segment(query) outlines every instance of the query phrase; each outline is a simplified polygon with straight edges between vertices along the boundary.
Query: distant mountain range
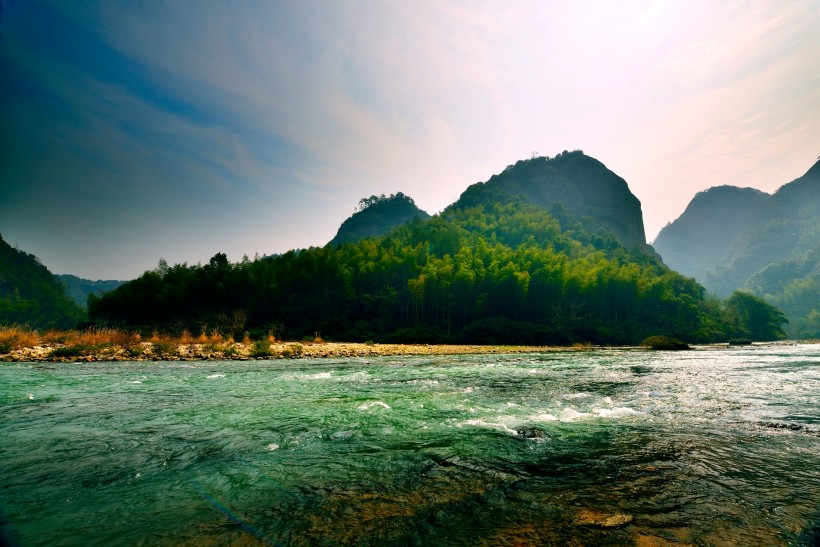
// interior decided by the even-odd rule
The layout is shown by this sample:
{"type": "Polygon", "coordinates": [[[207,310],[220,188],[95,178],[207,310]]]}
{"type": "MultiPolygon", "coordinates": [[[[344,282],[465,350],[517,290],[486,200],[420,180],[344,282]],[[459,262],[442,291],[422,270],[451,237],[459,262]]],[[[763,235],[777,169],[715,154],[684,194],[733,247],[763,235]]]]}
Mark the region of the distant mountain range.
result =
{"type": "Polygon", "coordinates": [[[726,186],[712,188],[695,196],[682,215],[662,230],[653,245],[670,267],[701,282],[709,290],[722,298],[738,288],[748,290],[782,309],[791,320],[787,330],[792,337],[820,337],[820,160],[801,177],[783,186],[771,195],[751,189],[726,186]]]}
{"type": "Polygon", "coordinates": [[[80,278],[74,275],[66,274],[59,274],[55,276],[66,288],[66,294],[81,307],[85,308],[87,304],[88,295],[91,294],[98,296],[115,289],[125,283],[125,281],[115,280],[91,280],[80,278]]]}

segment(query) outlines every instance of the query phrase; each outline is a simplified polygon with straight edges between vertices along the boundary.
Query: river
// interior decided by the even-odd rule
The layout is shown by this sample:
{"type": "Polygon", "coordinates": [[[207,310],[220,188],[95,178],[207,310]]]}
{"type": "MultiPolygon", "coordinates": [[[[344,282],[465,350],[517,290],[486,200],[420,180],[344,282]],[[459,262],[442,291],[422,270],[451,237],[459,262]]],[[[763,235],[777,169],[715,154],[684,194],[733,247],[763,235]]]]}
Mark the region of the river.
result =
{"type": "Polygon", "coordinates": [[[5,541],[13,545],[650,545],[820,545],[820,344],[701,348],[688,352],[604,350],[534,354],[403,357],[280,361],[38,364],[0,363],[0,501],[5,541]]]}

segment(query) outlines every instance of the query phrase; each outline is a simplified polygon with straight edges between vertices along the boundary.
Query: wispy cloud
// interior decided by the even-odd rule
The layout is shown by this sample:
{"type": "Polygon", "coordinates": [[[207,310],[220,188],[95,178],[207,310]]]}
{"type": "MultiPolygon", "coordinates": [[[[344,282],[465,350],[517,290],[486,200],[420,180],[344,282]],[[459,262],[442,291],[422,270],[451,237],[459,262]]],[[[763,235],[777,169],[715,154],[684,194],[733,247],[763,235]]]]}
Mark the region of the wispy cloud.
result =
{"type": "Polygon", "coordinates": [[[468,185],[535,151],[549,154],[581,147],[625,177],[642,202],[649,236],[682,211],[692,194],[716,183],[752,184],[769,190],[798,175],[817,154],[811,147],[820,131],[820,79],[813,67],[820,55],[820,7],[812,0],[788,2],[665,2],[642,0],[575,4],[560,2],[314,2],[292,1],[196,2],[19,1],[3,12],[0,69],[14,76],[1,81],[3,125],[0,135],[7,157],[0,168],[6,198],[0,209],[18,243],[40,253],[56,270],[89,275],[134,275],[159,257],[196,262],[221,249],[233,256],[325,243],[361,196],[402,190],[431,212],[444,208],[468,185]],[[59,226],[68,226],[76,244],[68,254],[47,239],[59,226]]]}

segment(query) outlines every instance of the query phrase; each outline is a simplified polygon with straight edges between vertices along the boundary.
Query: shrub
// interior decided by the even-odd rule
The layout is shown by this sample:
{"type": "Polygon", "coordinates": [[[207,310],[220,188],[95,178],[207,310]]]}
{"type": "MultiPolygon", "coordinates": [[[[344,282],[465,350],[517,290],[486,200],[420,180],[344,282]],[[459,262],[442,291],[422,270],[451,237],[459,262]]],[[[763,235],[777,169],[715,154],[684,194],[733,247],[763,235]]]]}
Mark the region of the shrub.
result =
{"type": "Polygon", "coordinates": [[[689,345],[679,340],[666,336],[652,336],[643,340],[641,344],[642,345],[654,350],[687,350],[691,349],[689,345]]]}
{"type": "Polygon", "coordinates": [[[69,358],[76,357],[93,353],[96,347],[85,344],[74,344],[53,349],[50,354],[52,357],[69,358]]]}
{"type": "Polygon", "coordinates": [[[109,342],[114,345],[121,347],[127,350],[135,346],[140,344],[140,336],[136,333],[124,331],[112,330],[110,336],[109,342]]]}
{"type": "Polygon", "coordinates": [[[268,357],[272,354],[271,349],[271,345],[269,341],[265,340],[258,340],[252,345],[250,352],[250,357],[268,357]]]}
{"type": "Polygon", "coordinates": [[[152,342],[153,352],[155,356],[164,355],[172,355],[176,353],[177,349],[175,345],[170,342],[166,340],[158,339],[152,342]]]}
{"type": "Polygon", "coordinates": [[[747,338],[736,338],[738,339],[733,339],[729,341],[729,345],[738,346],[747,346],[752,344],[752,340],[751,340],[747,338]]]}
{"type": "Polygon", "coordinates": [[[144,355],[144,348],[140,345],[136,345],[134,346],[126,349],[127,354],[131,357],[135,358],[144,355]]]}

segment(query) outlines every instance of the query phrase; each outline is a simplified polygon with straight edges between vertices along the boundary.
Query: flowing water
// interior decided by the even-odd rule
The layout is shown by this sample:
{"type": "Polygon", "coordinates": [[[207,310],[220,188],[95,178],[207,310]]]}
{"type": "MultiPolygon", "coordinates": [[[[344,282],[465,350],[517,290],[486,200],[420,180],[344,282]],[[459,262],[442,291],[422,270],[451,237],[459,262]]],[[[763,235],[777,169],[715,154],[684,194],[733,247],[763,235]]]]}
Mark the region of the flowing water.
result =
{"type": "Polygon", "coordinates": [[[487,355],[284,361],[49,364],[0,364],[0,503],[5,541],[17,545],[561,545],[817,545],[820,540],[820,344],[674,352],[606,350],[518,355],[487,355]]]}

